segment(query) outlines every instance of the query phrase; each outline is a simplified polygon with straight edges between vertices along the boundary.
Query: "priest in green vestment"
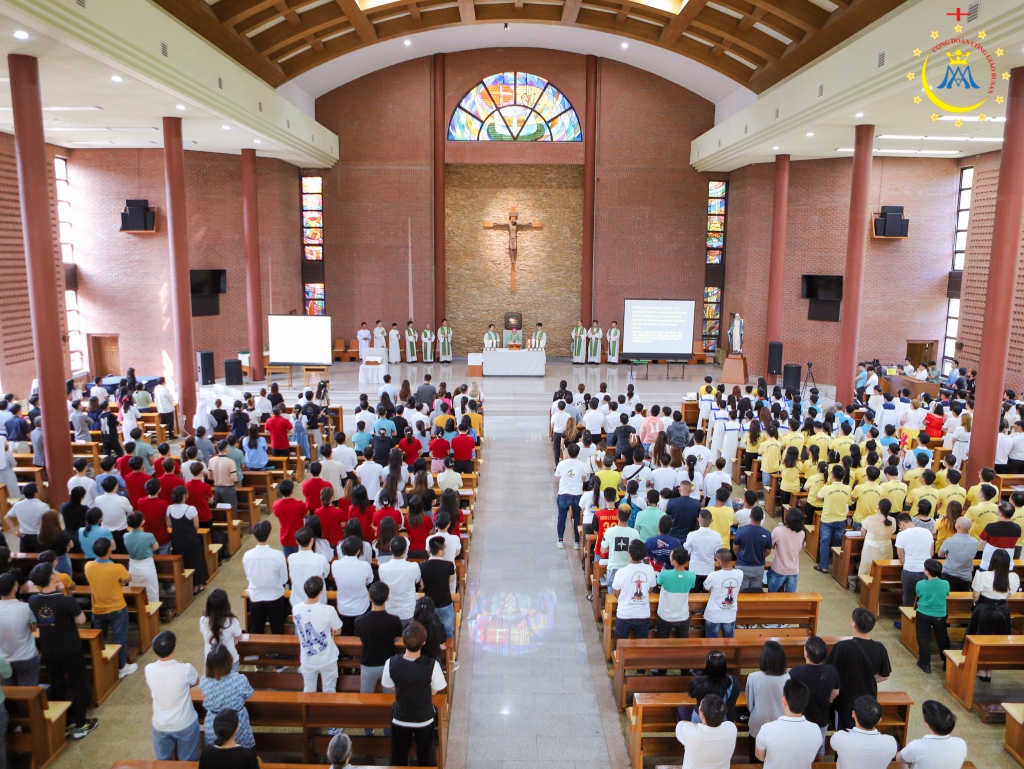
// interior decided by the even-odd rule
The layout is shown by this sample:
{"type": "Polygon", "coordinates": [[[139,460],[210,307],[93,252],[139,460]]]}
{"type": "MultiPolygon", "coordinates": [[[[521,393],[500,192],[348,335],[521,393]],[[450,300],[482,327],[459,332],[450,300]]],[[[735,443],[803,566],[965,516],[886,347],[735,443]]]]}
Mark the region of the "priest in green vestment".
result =
{"type": "Polygon", "coordinates": [[[595,318],[588,333],[588,352],[587,359],[588,363],[601,363],[601,342],[603,338],[603,331],[598,324],[598,322],[595,318]]]}
{"type": "Polygon", "coordinates": [[[619,348],[621,333],[616,321],[612,321],[610,329],[606,332],[607,346],[607,363],[616,365],[619,361],[620,348],[619,348]]]}
{"type": "Polygon", "coordinates": [[[571,347],[572,355],[572,362],[575,364],[581,364],[585,362],[586,348],[587,330],[580,319],[578,324],[572,331],[572,343],[571,347]]]}
{"type": "Polygon", "coordinates": [[[437,333],[437,337],[439,349],[439,360],[442,362],[452,362],[452,344],[453,330],[448,324],[447,319],[443,319],[437,333]]]}

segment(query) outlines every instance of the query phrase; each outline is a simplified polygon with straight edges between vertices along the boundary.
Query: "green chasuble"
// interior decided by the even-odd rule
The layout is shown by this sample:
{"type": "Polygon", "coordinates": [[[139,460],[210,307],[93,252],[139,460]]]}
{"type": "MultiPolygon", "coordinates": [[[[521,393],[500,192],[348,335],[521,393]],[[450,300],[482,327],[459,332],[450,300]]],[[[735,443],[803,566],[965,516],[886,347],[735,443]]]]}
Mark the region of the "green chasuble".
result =
{"type": "Polygon", "coordinates": [[[452,355],[452,341],[453,331],[450,326],[440,326],[437,332],[437,336],[439,348],[439,357],[442,361],[447,360],[451,361],[452,355]]]}
{"type": "Polygon", "coordinates": [[[572,331],[572,356],[575,361],[583,362],[584,354],[584,344],[587,337],[587,329],[582,326],[577,326],[572,331]]]}

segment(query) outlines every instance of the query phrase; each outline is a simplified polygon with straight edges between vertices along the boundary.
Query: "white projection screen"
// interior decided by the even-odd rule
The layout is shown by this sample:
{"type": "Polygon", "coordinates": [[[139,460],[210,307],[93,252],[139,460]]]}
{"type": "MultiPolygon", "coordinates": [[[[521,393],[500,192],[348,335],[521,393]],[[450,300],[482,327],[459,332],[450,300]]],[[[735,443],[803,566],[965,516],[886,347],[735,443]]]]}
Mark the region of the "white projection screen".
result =
{"type": "Polygon", "coordinates": [[[333,345],[330,316],[268,315],[270,365],[333,365],[333,345]]]}
{"type": "Polygon", "coordinates": [[[670,358],[681,359],[691,357],[693,349],[695,301],[689,300],[624,299],[622,339],[622,355],[627,358],[633,357],[670,358]]]}

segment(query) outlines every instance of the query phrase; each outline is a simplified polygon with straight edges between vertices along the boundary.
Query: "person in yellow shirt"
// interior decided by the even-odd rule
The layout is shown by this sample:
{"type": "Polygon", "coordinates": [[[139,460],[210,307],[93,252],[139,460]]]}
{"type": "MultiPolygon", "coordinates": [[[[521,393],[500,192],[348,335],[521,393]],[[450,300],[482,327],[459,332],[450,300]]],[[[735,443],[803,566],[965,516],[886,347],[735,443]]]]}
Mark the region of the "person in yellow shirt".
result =
{"type": "Polygon", "coordinates": [[[1014,514],[1010,521],[1019,525],[1022,530],[1022,537],[1018,539],[1015,551],[1014,559],[1019,561],[1024,544],[1024,491],[1017,490],[1011,494],[1010,501],[1014,508],[1014,514]]]}
{"type": "Polygon", "coordinates": [[[821,510],[821,503],[817,496],[818,492],[825,484],[827,478],[828,466],[826,462],[822,461],[817,464],[815,473],[808,475],[805,481],[804,489],[807,493],[807,504],[814,510],[821,510]]]}
{"type": "Polygon", "coordinates": [[[906,501],[911,517],[919,516],[918,510],[919,502],[926,499],[929,503],[929,513],[937,512],[940,495],[940,491],[934,488],[935,473],[929,469],[925,469],[920,477],[921,484],[909,491],[906,501]]]}
{"type": "Polygon", "coordinates": [[[955,501],[961,505],[961,511],[966,503],[966,490],[958,484],[961,479],[961,475],[960,471],[950,467],[946,472],[947,485],[939,490],[938,507],[936,514],[938,516],[946,516],[946,511],[948,504],[955,501]]]}
{"type": "Polygon", "coordinates": [[[762,476],[762,484],[765,488],[769,488],[772,473],[778,472],[780,464],[782,445],[778,438],[778,431],[774,424],[767,426],[765,438],[758,447],[758,453],[760,457],[760,469],[762,476]]]}
{"type": "Polygon", "coordinates": [[[801,475],[805,479],[816,473],[818,464],[820,460],[820,452],[815,444],[810,446],[805,446],[801,454],[801,460],[799,464],[801,475]]]}
{"type": "Polygon", "coordinates": [[[595,474],[601,484],[601,491],[610,488],[618,490],[621,483],[621,474],[614,468],[615,462],[611,456],[606,455],[603,461],[604,469],[595,474]]]}
{"type": "Polygon", "coordinates": [[[972,506],[980,501],[980,490],[983,485],[994,483],[996,473],[993,468],[986,467],[981,470],[979,483],[969,488],[966,497],[967,502],[966,506],[968,510],[972,506]]]}
{"type": "Polygon", "coordinates": [[[829,442],[829,451],[836,451],[839,455],[841,459],[850,454],[850,449],[854,442],[851,436],[852,430],[852,423],[844,421],[840,426],[840,435],[829,442]]]}
{"type": "Polygon", "coordinates": [[[870,451],[878,451],[879,445],[878,441],[880,434],[878,428],[873,425],[866,433],[866,437],[861,441],[860,446],[862,453],[866,454],[870,451]],[[868,444],[874,443],[873,447],[868,444]]]}
{"type": "Polygon", "coordinates": [[[857,471],[857,483],[862,483],[867,481],[867,469],[874,466],[878,471],[878,477],[881,477],[882,470],[877,452],[871,451],[865,456],[863,464],[857,471]]]}
{"type": "Polygon", "coordinates": [[[799,451],[795,446],[791,446],[786,450],[786,454],[780,469],[781,476],[780,483],[780,501],[784,504],[790,504],[790,495],[800,491],[800,470],[798,466],[799,451]]]}
{"type": "Polygon", "coordinates": [[[93,542],[93,550],[96,556],[95,560],[87,561],[85,567],[85,576],[91,588],[92,616],[93,627],[105,633],[110,628],[113,644],[120,644],[119,659],[119,677],[123,678],[137,670],[138,664],[128,664],[128,610],[121,586],[130,583],[130,575],[125,567],[112,561],[109,556],[113,545],[110,539],[102,537],[93,542]]]}
{"type": "Polygon", "coordinates": [[[979,502],[971,506],[966,512],[967,517],[972,521],[971,536],[980,539],[981,534],[989,523],[994,523],[999,519],[998,512],[998,505],[993,501],[1000,494],[995,486],[988,484],[982,484],[979,493],[979,502]]]}
{"type": "Polygon", "coordinates": [[[962,514],[963,510],[961,502],[954,500],[950,500],[944,509],[944,515],[936,520],[935,527],[935,549],[938,553],[945,541],[958,533],[958,524],[961,518],[966,526],[961,533],[968,533],[972,523],[962,514]]]}
{"type": "Polygon", "coordinates": [[[929,457],[923,453],[916,455],[917,463],[917,467],[904,473],[903,480],[907,485],[908,489],[908,493],[919,487],[922,483],[922,477],[929,464],[929,457]]]}
{"type": "Polygon", "coordinates": [[[897,511],[903,510],[904,505],[908,492],[907,485],[899,480],[899,476],[898,469],[894,466],[890,465],[884,469],[885,482],[881,484],[883,492],[883,497],[889,500],[892,505],[892,510],[897,511]]]}
{"type": "Polygon", "coordinates": [[[729,502],[731,487],[723,485],[717,491],[715,497],[716,505],[707,507],[712,516],[710,528],[721,535],[723,543],[728,543],[730,539],[730,530],[735,518],[735,512],[729,502]]]}
{"type": "Polygon", "coordinates": [[[840,465],[832,469],[831,474],[832,482],[818,490],[817,496],[822,502],[822,512],[820,522],[819,563],[814,567],[818,572],[828,573],[829,555],[832,547],[841,545],[846,526],[851,496],[850,487],[844,483],[845,471],[840,465]]]}
{"type": "MultiPolygon", "coordinates": [[[[781,437],[782,450],[783,456],[790,446],[795,446],[798,450],[802,450],[806,445],[806,433],[798,429],[789,429],[791,430],[781,437]]],[[[799,424],[795,420],[791,420],[792,423],[799,424]]]]}
{"type": "Polygon", "coordinates": [[[954,469],[957,461],[956,457],[951,454],[947,454],[943,459],[941,467],[936,473],[936,478],[935,487],[940,490],[944,488],[948,485],[947,477],[949,470],[954,469]]]}
{"type": "Polygon", "coordinates": [[[878,468],[874,466],[869,466],[863,470],[866,474],[866,482],[856,484],[851,493],[851,499],[856,500],[856,506],[853,518],[853,529],[860,530],[864,520],[874,514],[877,510],[879,500],[883,498],[883,490],[881,485],[877,482],[880,476],[878,468]]]}
{"type": "Polygon", "coordinates": [[[832,439],[830,435],[824,432],[820,425],[814,425],[815,431],[813,435],[808,435],[805,439],[805,445],[817,445],[821,456],[826,456],[832,439]]]}

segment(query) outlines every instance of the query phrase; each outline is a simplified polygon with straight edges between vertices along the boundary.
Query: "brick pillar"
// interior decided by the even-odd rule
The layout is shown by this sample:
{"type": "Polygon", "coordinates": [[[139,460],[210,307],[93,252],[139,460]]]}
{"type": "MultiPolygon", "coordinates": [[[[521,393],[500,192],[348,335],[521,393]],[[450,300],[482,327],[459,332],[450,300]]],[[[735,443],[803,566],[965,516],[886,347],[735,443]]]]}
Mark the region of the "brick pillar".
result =
{"type": "Polygon", "coordinates": [[[255,149],[242,149],[241,154],[243,199],[243,223],[246,264],[246,286],[248,329],[250,356],[250,378],[256,382],[265,380],[263,352],[264,344],[259,232],[259,223],[256,153],[255,149]]]}
{"type": "Polygon", "coordinates": [[[44,451],[49,487],[49,504],[56,509],[68,499],[67,483],[72,474],[72,451],[66,411],[65,365],[59,313],[58,288],[51,218],[50,189],[42,115],[38,62],[34,57],[12,54],[8,57],[22,225],[34,350],[44,435],[44,451]]]}
{"type": "Polygon", "coordinates": [[[434,209],[434,281],[435,329],[440,328],[446,312],[446,251],[445,188],[445,146],[448,124],[445,106],[445,53],[436,53],[433,58],[433,141],[433,164],[434,180],[433,187],[434,209]]]}
{"type": "Polygon", "coordinates": [[[190,432],[196,409],[197,368],[194,347],[190,297],[189,252],[184,174],[184,161],[181,118],[163,117],[163,127],[165,182],[166,186],[172,320],[175,343],[175,375],[179,407],[179,432],[190,432]]]}
{"type": "Polygon", "coordinates": [[[970,467],[973,480],[984,466],[993,467],[1008,356],[1014,295],[1024,207],[1024,67],[1016,67],[1011,72],[995,209],[987,290],[978,367],[979,374],[975,397],[975,407],[970,449],[970,467]]]}
{"type": "Polygon", "coordinates": [[[589,54],[586,58],[586,104],[584,128],[584,179],[583,208],[581,318],[585,327],[590,328],[593,314],[593,280],[596,182],[597,78],[597,57],[589,54]]]}
{"type": "Polygon", "coordinates": [[[836,399],[846,405],[853,401],[857,362],[861,303],[866,245],[869,222],[868,200],[872,157],[874,125],[857,125],[856,130],[855,147],[851,185],[846,264],[843,288],[842,319],[836,387],[836,399]]]}
{"type": "Polygon", "coordinates": [[[764,353],[764,367],[766,383],[770,385],[776,385],[776,375],[767,373],[769,343],[781,341],[781,325],[783,305],[782,294],[786,252],[790,166],[790,154],[776,155],[775,169],[772,229],[767,303],[766,334],[764,353]]]}

